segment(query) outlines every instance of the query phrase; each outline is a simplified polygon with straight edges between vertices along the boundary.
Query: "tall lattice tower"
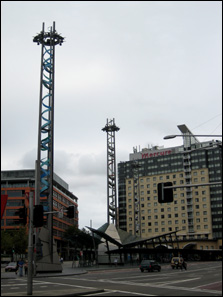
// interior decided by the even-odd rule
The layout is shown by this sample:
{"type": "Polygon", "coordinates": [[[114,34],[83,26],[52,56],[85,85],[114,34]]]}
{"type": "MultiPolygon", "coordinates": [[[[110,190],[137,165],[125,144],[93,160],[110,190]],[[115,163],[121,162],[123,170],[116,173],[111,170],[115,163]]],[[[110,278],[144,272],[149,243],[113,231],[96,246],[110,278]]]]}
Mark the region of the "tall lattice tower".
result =
{"type": "MultiPolygon", "coordinates": [[[[55,66],[55,45],[62,45],[64,38],[57,33],[55,29],[55,22],[53,22],[53,27],[50,27],[49,31],[45,33],[44,23],[43,23],[41,32],[33,38],[33,42],[37,43],[37,45],[41,44],[41,64],[40,87],[39,119],[38,136],[38,143],[36,167],[36,186],[35,195],[36,199],[35,204],[40,204],[40,197],[47,197],[47,208],[44,210],[53,211],[53,177],[54,133],[54,88],[55,66]]],[[[47,227],[50,233],[50,248],[51,254],[53,254],[52,250],[53,232],[53,215],[49,214],[47,217],[47,227]]]]}
{"type": "Polygon", "coordinates": [[[117,205],[116,186],[116,163],[115,142],[115,132],[119,131],[120,129],[115,124],[115,120],[108,120],[107,118],[107,122],[106,126],[101,130],[107,132],[107,221],[109,225],[111,221],[117,227],[117,205]]]}

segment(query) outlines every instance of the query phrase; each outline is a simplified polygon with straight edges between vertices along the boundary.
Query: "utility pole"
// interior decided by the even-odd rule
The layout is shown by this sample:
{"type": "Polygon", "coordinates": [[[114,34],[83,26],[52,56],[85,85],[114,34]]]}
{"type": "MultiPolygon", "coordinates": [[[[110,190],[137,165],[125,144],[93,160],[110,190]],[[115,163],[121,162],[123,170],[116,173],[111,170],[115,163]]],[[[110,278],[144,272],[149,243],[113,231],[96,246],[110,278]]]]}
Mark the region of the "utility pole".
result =
{"type": "Polygon", "coordinates": [[[32,190],[29,194],[29,227],[28,246],[28,268],[27,287],[27,295],[32,295],[32,286],[33,280],[32,282],[33,274],[33,193],[32,190]]]}

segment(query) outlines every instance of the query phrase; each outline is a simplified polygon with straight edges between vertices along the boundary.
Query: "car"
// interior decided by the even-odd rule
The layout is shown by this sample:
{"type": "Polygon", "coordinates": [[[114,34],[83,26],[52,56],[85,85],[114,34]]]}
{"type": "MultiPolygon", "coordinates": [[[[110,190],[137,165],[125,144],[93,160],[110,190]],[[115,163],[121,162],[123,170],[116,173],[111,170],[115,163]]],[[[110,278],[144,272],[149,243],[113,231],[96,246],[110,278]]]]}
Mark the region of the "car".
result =
{"type": "Polygon", "coordinates": [[[14,271],[14,273],[17,269],[17,263],[15,262],[11,262],[8,264],[7,265],[5,268],[5,272],[9,272],[14,271]]]}
{"type": "Polygon", "coordinates": [[[186,271],[187,267],[187,264],[182,257],[173,257],[171,260],[171,265],[172,269],[177,268],[175,269],[182,268],[180,269],[184,268],[186,271]]]}
{"type": "Polygon", "coordinates": [[[149,271],[148,272],[156,270],[160,272],[161,271],[161,267],[159,263],[154,260],[142,260],[141,264],[140,264],[139,268],[141,271],[142,273],[145,270],[149,271]]]}

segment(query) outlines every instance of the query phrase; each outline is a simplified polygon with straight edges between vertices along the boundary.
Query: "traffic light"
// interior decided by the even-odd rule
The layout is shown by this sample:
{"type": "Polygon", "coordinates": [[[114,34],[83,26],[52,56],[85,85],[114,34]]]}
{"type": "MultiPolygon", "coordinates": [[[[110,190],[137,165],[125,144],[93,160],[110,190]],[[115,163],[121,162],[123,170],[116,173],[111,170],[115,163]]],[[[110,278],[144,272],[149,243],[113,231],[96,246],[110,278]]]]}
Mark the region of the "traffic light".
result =
{"type": "Polygon", "coordinates": [[[42,227],[44,222],[43,215],[44,215],[43,206],[44,205],[36,205],[34,206],[33,217],[33,226],[36,227],[42,227]]]}
{"type": "Polygon", "coordinates": [[[18,216],[19,216],[20,220],[19,218],[19,224],[26,225],[27,223],[27,209],[25,206],[17,210],[15,214],[18,216]]]}
{"type": "Polygon", "coordinates": [[[164,203],[173,202],[173,190],[172,188],[168,189],[165,189],[165,187],[171,186],[173,185],[172,182],[168,182],[164,183],[158,183],[158,202],[160,203],[164,203]]]}
{"type": "Polygon", "coordinates": [[[70,218],[74,218],[74,206],[69,206],[67,209],[67,217],[70,218]]]}

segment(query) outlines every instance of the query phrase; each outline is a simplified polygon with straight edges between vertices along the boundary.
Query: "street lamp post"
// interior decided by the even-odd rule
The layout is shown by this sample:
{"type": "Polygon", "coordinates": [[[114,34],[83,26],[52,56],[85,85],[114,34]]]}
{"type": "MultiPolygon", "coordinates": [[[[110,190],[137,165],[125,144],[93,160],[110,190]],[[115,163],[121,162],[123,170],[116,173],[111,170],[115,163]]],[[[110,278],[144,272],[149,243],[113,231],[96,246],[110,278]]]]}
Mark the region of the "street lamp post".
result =
{"type": "Polygon", "coordinates": [[[163,139],[167,140],[168,139],[172,139],[176,137],[222,137],[222,135],[201,135],[187,134],[189,135],[183,134],[179,134],[181,135],[168,135],[163,138],[163,139]]]}

